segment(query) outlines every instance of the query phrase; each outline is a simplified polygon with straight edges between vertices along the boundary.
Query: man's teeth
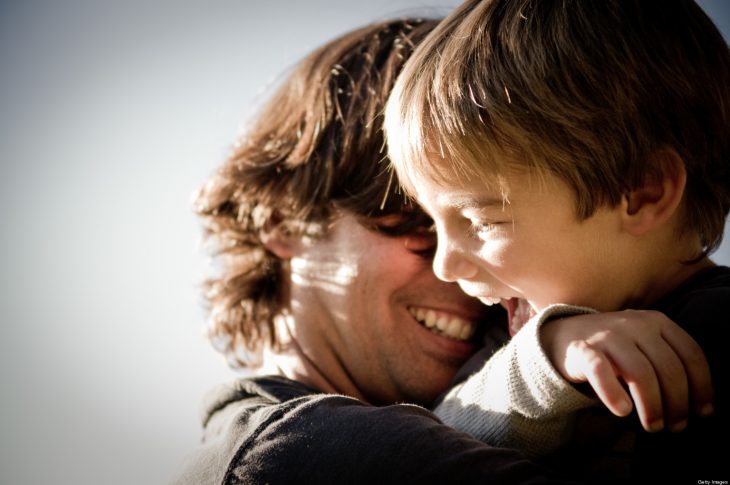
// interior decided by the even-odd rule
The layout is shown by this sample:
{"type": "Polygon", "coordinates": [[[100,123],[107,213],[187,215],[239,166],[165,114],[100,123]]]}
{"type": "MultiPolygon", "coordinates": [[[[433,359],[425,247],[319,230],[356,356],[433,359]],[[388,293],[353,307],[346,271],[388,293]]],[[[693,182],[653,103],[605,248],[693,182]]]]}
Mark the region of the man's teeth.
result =
{"type": "Polygon", "coordinates": [[[480,301],[485,304],[485,305],[490,306],[501,303],[501,298],[495,297],[479,297],[480,301]]]}
{"type": "Polygon", "coordinates": [[[476,329],[476,323],[465,320],[456,316],[428,309],[417,307],[409,307],[408,309],[412,316],[432,332],[442,334],[448,337],[459,340],[467,340],[472,337],[476,329]]]}

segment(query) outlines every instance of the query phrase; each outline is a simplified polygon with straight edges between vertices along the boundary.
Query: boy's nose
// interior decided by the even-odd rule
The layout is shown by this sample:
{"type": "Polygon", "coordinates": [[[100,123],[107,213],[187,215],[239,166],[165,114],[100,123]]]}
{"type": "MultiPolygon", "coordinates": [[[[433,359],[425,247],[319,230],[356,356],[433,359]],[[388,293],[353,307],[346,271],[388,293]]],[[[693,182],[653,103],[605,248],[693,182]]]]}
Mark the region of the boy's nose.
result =
{"type": "Polygon", "coordinates": [[[440,234],[439,236],[437,247],[433,262],[433,268],[434,272],[439,279],[449,282],[453,282],[462,279],[468,279],[477,275],[478,267],[470,262],[464,256],[461,251],[456,248],[447,240],[442,242],[440,234]]]}

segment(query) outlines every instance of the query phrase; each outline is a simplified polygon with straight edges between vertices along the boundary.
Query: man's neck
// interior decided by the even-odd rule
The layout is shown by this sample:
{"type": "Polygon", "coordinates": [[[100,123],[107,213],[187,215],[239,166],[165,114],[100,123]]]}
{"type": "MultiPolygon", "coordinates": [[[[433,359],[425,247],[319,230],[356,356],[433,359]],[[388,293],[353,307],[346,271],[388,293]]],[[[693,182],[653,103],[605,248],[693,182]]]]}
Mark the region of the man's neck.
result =
{"type": "MultiPolygon", "coordinates": [[[[259,375],[279,375],[301,383],[325,393],[332,394],[342,394],[364,400],[365,398],[338,365],[331,365],[314,360],[301,346],[293,330],[294,326],[293,317],[280,315],[275,320],[277,334],[281,343],[280,349],[276,350],[265,348],[263,359],[264,364],[255,372],[259,375]],[[325,369],[340,369],[335,375],[331,372],[325,372],[325,369]]],[[[322,355],[317,358],[322,359],[322,355]]]]}

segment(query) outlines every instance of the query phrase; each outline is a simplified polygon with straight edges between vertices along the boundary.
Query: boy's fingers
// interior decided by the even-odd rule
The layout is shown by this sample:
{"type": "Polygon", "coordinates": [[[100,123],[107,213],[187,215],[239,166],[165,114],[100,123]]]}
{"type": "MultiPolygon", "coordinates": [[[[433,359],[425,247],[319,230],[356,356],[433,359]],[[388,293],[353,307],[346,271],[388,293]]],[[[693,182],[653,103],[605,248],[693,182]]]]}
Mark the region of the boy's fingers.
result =
{"type": "Polygon", "coordinates": [[[614,363],[618,370],[620,375],[626,383],[636,407],[637,413],[644,429],[651,432],[660,431],[664,426],[661,390],[658,378],[653,366],[641,350],[633,344],[626,347],[624,352],[613,355],[614,363]]]}
{"type": "Polygon", "coordinates": [[[627,416],[631,411],[633,406],[628,394],[617,377],[616,372],[609,358],[603,353],[587,345],[572,346],[566,354],[566,367],[569,373],[579,382],[587,381],[591,386],[596,394],[612,413],[618,416],[627,416]]]}
{"type": "Polygon", "coordinates": [[[664,421],[660,418],[653,417],[661,414],[652,403],[657,401],[651,401],[646,398],[644,390],[635,383],[629,383],[628,385],[630,394],[636,405],[637,413],[643,428],[649,432],[657,432],[662,430],[664,426],[664,421]]]}
{"type": "Polygon", "coordinates": [[[662,336],[676,353],[683,365],[687,376],[691,401],[695,412],[703,416],[711,414],[714,396],[709,365],[704,353],[698,343],[682,329],[675,325],[668,325],[662,329],[662,336]]]}
{"type": "MultiPolygon", "coordinates": [[[[683,429],[686,425],[689,412],[689,394],[688,379],[683,362],[672,347],[665,340],[660,338],[656,342],[652,342],[648,345],[640,347],[647,357],[654,369],[659,383],[662,401],[663,419],[669,429],[675,431],[683,429]]],[[[656,419],[652,415],[649,419],[656,419]]]]}
{"type": "Polygon", "coordinates": [[[586,375],[587,380],[594,390],[599,398],[610,411],[617,416],[624,417],[631,413],[633,406],[631,399],[619,380],[613,367],[608,359],[604,358],[594,364],[586,375]]]}

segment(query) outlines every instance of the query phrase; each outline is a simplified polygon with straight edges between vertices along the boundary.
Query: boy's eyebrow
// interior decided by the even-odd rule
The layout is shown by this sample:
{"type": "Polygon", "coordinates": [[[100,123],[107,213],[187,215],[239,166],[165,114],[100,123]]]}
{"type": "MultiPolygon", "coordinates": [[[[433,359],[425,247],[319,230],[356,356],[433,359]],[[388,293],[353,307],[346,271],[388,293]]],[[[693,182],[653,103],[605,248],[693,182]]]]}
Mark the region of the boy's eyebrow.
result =
{"type": "Polygon", "coordinates": [[[458,195],[447,195],[444,197],[450,206],[461,209],[469,208],[494,207],[494,206],[503,207],[508,202],[501,196],[496,196],[476,197],[468,195],[456,194],[458,195]]]}

